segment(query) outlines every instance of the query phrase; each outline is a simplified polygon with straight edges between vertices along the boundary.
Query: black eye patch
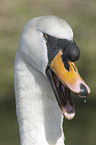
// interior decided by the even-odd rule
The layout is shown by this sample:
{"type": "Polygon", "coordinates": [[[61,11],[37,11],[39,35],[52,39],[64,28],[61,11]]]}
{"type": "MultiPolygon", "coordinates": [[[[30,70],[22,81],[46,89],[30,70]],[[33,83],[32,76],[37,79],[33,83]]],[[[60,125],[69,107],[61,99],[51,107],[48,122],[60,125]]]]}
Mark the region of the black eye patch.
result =
{"type": "Polygon", "coordinates": [[[48,51],[48,61],[49,59],[48,65],[50,65],[53,59],[58,53],[60,50],[59,46],[58,48],[58,43],[59,39],[54,37],[47,34],[44,34],[44,38],[46,39],[47,51],[48,49],[47,53],[48,51]]]}
{"type": "Polygon", "coordinates": [[[48,51],[48,58],[49,60],[48,65],[50,65],[53,59],[58,53],[61,49],[63,53],[63,55],[61,57],[63,62],[66,69],[67,70],[69,71],[70,70],[70,66],[68,62],[68,60],[71,60],[73,62],[79,59],[80,55],[80,52],[78,47],[74,41],[70,41],[66,39],[60,39],[49,35],[44,33],[43,35],[46,40],[46,43],[48,51]]]}
{"type": "Polygon", "coordinates": [[[50,44],[51,48],[52,49],[56,49],[58,46],[58,40],[59,42],[58,38],[56,38],[47,34],[44,34],[45,39],[47,40],[47,44],[50,44]]]}
{"type": "Polygon", "coordinates": [[[68,46],[69,42],[67,39],[59,39],[58,44],[57,44],[59,48],[66,48],[68,46]]]}

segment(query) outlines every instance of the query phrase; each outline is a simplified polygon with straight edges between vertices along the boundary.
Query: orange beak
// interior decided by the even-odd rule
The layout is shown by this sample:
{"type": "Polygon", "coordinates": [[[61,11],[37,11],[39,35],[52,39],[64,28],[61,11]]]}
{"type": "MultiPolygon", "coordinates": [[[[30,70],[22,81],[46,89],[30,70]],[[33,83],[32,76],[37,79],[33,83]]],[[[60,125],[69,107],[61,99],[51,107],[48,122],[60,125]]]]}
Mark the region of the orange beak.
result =
{"type": "Polygon", "coordinates": [[[61,57],[63,54],[64,53],[60,50],[59,52],[52,61],[50,67],[52,71],[56,74],[63,84],[67,85],[69,89],[76,93],[78,93],[82,96],[84,97],[85,96],[89,94],[90,93],[90,89],[86,84],[82,78],[81,78],[79,74],[76,66],[75,63],[68,60],[69,66],[69,71],[65,68],[64,63],[62,60],[62,57],[61,57]],[[82,88],[83,85],[83,90],[82,88]]]}

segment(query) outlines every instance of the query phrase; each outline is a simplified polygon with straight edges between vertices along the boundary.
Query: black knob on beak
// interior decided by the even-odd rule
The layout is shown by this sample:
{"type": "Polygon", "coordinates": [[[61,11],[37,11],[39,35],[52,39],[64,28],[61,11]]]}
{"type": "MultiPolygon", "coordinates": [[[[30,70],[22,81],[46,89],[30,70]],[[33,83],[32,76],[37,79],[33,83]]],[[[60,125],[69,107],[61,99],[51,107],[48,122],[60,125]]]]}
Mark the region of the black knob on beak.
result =
{"type": "Polygon", "coordinates": [[[80,56],[80,51],[78,47],[74,41],[72,42],[70,42],[65,49],[65,52],[67,56],[67,58],[73,62],[78,60],[80,56]]]}
{"type": "Polygon", "coordinates": [[[81,97],[87,96],[88,94],[88,92],[86,86],[84,84],[80,84],[80,92],[79,93],[81,97]]]}

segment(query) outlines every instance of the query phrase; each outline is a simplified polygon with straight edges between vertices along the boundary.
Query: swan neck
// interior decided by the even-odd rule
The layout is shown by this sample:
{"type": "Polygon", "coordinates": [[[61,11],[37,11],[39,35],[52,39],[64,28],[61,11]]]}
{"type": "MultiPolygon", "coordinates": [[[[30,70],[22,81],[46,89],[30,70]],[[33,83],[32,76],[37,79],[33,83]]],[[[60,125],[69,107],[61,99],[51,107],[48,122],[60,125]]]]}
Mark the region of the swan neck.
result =
{"type": "Polygon", "coordinates": [[[64,145],[64,136],[62,126],[63,116],[62,118],[61,112],[59,108],[56,100],[52,90],[48,81],[46,77],[41,74],[43,73],[41,73],[31,66],[32,65],[26,64],[17,54],[15,64],[15,84],[16,104],[16,109],[19,126],[20,133],[21,145],[64,145]]]}

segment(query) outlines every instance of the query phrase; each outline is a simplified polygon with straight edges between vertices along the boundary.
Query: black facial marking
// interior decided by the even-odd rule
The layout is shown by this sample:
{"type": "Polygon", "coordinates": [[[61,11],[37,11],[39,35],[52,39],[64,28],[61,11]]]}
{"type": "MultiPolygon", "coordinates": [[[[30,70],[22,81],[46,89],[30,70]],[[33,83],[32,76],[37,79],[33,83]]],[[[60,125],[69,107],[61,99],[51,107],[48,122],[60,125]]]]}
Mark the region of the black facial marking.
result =
{"type": "Polygon", "coordinates": [[[62,60],[67,71],[68,70],[69,71],[70,70],[70,66],[68,62],[68,60],[65,54],[63,52],[63,55],[61,55],[62,60]]]}
{"type": "Polygon", "coordinates": [[[60,50],[59,46],[58,48],[58,43],[59,39],[54,37],[47,34],[44,34],[45,40],[46,38],[46,43],[48,51],[48,58],[49,60],[48,65],[50,65],[54,57],[57,55],[60,50]]]}
{"type": "Polygon", "coordinates": [[[67,46],[69,42],[67,39],[59,39],[58,44],[57,44],[59,48],[61,48],[65,49],[67,46]]]}
{"type": "Polygon", "coordinates": [[[51,36],[47,34],[44,34],[44,38],[46,39],[46,43],[48,51],[48,56],[49,60],[48,65],[50,65],[53,59],[58,53],[61,49],[63,54],[61,57],[63,62],[66,69],[67,70],[69,71],[70,70],[70,66],[68,62],[68,60],[72,61],[73,62],[78,60],[80,56],[80,51],[78,47],[74,41],[70,41],[66,39],[61,39],[51,36]]]}
{"type": "Polygon", "coordinates": [[[70,65],[72,65],[75,72],[76,72],[76,70],[73,64],[70,65]]]}

